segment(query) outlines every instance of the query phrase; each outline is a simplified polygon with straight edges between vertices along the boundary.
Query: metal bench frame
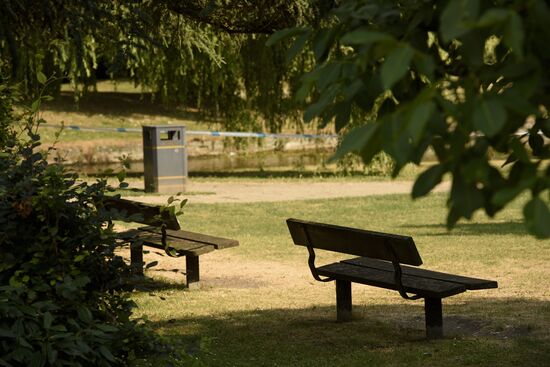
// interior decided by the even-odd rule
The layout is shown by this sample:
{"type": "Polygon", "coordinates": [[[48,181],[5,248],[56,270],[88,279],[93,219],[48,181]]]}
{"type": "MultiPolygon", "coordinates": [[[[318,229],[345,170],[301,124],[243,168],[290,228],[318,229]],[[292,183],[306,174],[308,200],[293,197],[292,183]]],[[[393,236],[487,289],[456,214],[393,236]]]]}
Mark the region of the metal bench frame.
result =
{"type": "MultiPolygon", "coordinates": [[[[379,243],[375,246],[385,249],[384,255],[377,260],[376,256],[367,256],[359,259],[367,259],[382,263],[389,261],[393,268],[393,282],[392,287],[379,286],[397,290],[401,297],[408,300],[416,300],[424,298],[425,308],[426,337],[430,339],[443,338],[442,298],[463,292],[467,290],[494,288],[498,286],[496,282],[482,279],[472,278],[443,273],[433,272],[428,270],[418,269],[417,273],[426,272],[426,279],[438,280],[429,276],[438,275],[442,277],[441,281],[447,281],[444,276],[458,278],[457,283],[452,292],[443,294],[431,293],[425,294],[408,292],[403,284],[403,269],[398,253],[392,241],[399,241],[400,237],[409,241],[406,245],[415,251],[407,263],[417,266],[422,263],[415,246],[412,238],[377,232],[362,231],[357,229],[304,221],[290,218],[287,222],[295,244],[305,246],[309,252],[308,265],[314,279],[321,282],[336,281],[336,304],[338,321],[347,321],[351,319],[352,313],[351,283],[356,281],[346,279],[346,276],[335,271],[330,272],[330,276],[321,273],[326,271],[317,267],[315,263],[316,259],[315,244],[310,233],[310,228],[321,228],[325,231],[335,230],[342,232],[349,230],[366,238],[373,235],[379,243]],[[475,282],[475,285],[459,286],[459,280],[466,282],[475,282]],[[303,237],[295,232],[299,230],[302,231],[303,237]]],[[[341,251],[335,246],[325,246],[319,247],[324,250],[347,253],[345,250],[341,251]]],[[[361,250],[348,252],[357,255],[363,252],[373,252],[363,249],[361,250]]],[[[419,280],[424,278],[418,274],[413,276],[419,280]]],[[[322,268],[329,267],[338,263],[323,266],[322,268]]],[[[364,243],[366,249],[370,244],[364,243]]]]}

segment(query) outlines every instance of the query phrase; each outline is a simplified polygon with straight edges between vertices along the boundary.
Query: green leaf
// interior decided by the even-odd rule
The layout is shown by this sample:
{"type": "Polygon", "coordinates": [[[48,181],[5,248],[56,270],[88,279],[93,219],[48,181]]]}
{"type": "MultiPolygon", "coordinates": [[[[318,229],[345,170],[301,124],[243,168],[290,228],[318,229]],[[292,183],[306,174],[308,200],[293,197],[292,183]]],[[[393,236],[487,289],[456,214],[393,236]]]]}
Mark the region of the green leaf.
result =
{"type": "Polygon", "coordinates": [[[412,110],[408,124],[407,129],[415,144],[419,142],[422,137],[426,126],[428,122],[435,110],[436,106],[434,102],[428,101],[429,102],[422,103],[418,105],[412,110]]]}
{"type": "Polygon", "coordinates": [[[370,141],[375,134],[377,130],[379,125],[374,123],[370,123],[363,126],[354,129],[349,132],[344,138],[342,142],[338,148],[336,152],[330,159],[330,161],[334,161],[343,158],[347,153],[354,152],[360,152],[364,146],[369,144],[370,141]]]}
{"type": "Polygon", "coordinates": [[[468,64],[474,70],[482,66],[484,62],[485,46],[487,37],[485,32],[477,31],[479,32],[469,32],[461,37],[461,45],[459,51],[466,64],[468,64]]]}
{"type": "Polygon", "coordinates": [[[523,162],[529,162],[530,160],[529,154],[523,144],[518,137],[514,136],[511,140],[510,142],[510,146],[513,152],[513,155],[516,160],[519,160],[523,162]]]}
{"type": "Polygon", "coordinates": [[[335,124],[336,131],[338,132],[349,122],[351,113],[351,103],[342,102],[337,105],[335,109],[336,113],[335,124]]]}
{"type": "Polygon", "coordinates": [[[303,50],[306,43],[309,37],[309,33],[304,33],[295,41],[288,51],[286,56],[286,60],[287,64],[291,62],[291,60],[303,50]]]}
{"type": "Polygon", "coordinates": [[[507,158],[503,164],[501,165],[501,169],[502,168],[509,164],[516,162],[519,159],[514,155],[516,154],[510,153],[507,158]]]}
{"type": "Polygon", "coordinates": [[[334,37],[334,31],[331,29],[320,29],[314,37],[312,42],[312,46],[315,58],[317,62],[321,62],[325,60],[330,50],[334,37]]]}
{"type": "Polygon", "coordinates": [[[515,55],[519,58],[523,58],[523,50],[524,32],[523,23],[519,15],[511,11],[510,14],[509,19],[503,31],[503,43],[509,47],[515,55]]]}
{"type": "Polygon", "coordinates": [[[337,89],[333,88],[327,88],[322,94],[318,101],[316,103],[312,104],[308,107],[304,113],[304,121],[307,122],[311,121],[312,119],[321,115],[333,100],[337,93],[337,89]]]}
{"type": "Polygon", "coordinates": [[[56,351],[58,350],[53,349],[52,345],[48,343],[47,345],[46,343],[46,352],[49,364],[52,366],[54,366],[57,359],[58,352],[56,351]]]}
{"type": "Polygon", "coordinates": [[[351,83],[351,84],[347,85],[343,91],[343,95],[345,100],[349,100],[355,97],[364,87],[365,86],[362,80],[358,79],[351,83]]]}
{"type": "Polygon", "coordinates": [[[400,134],[396,140],[394,140],[393,146],[387,146],[383,149],[389,154],[390,154],[397,164],[395,168],[396,168],[392,174],[392,178],[395,178],[406,163],[410,162],[410,158],[413,154],[414,148],[410,141],[410,139],[407,134],[400,134]]]}
{"type": "Polygon", "coordinates": [[[38,82],[43,85],[46,84],[47,80],[47,78],[42,72],[38,71],[36,75],[37,79],[38,82]]]}
{"type": "Polygon", "coordinates": [[[455,173],[453,180],[449,202],[450,204],[450,209],[447,221],[448,228],[452,227],[460,217],[470,219],[476,209],[483,207],[484,197],[480,190],[473,184],[466,183],[461,175],[455,173]]]}
{"type": "Polygon", "coordinates": [[[114,333],[119,331],[119,328],[116,327],[108,324],[97,324],[96,327],[102,331],[110,333],[114,333]]]}
{"type": "Polygon", "coordinates": [[[302,34],[307,31],[306,28],[298,27],[292,27],[294,28],[289,28],[278,31],[272,34],[268,39],[265,44],[268,47],[270,47],[284,39],[296,36],[302,34]]]}
{"type": "Polygon", "coordinates": [[[312,82],[302,82],[301,86],[299,88],[295,93],[294,95],[294,99],[298,102],[305,102],[308,96],[309,95],[314,83],[312,82]]]}
{"type": "Polygon", "coordinates": [[[414,53],[414,50],[407,44],[400,44],[389,53],[382,65],[380,73],[382,84],[384,89],[389,89],[407,73],[414,53]]]}
{"type": "Polygon", "coordinates": [[[434,79],[435,63],[433,59],[430,55],[423,54],[419,52],[416,52],[413,59],[413,63],[415,67],[418,72],[426,77],[431,81],[434,79]]]}
{"type": "Polygon", "coordinates": [[[40,109],[41,101],[40,99],[36,99],[38,100],[34,100],[31,105],[31,112],[34,113],[38,111],[40,109]]]}
{"type": "Polygon", "coordinates": [[[550,35],[550,30],[548,26],[550,23],[550,8],[546,0],[535,0],[532,4],[532,9],[533,9],[532,13],[534,16],[534,23],[537,24],[539,30],[544,31],[546,40],[550,35]]]}
{"type": "Polygon", "coordinates": [[[158,265],[158,261],[154,261],[147,263],[145,267],[148,268],[154,267],[154,266],[158,265]]]}
{"type": "Polygon", "coordinates": [[[448,42],[459,37],[472,29],[474,24],[473,19],[477,18],[479,10],[479,0],[450,0],[441,14],[440,23],[440,32],[443,42],[448,42]]]}
{"type": "MultiPolygon", "coordinates": [[[[36,351],[31,354],[31,353],[26,354],[30,356],[31,356],[29,362],[26,366],[29,367],[42,367],[46,365],[46,361],[44,356],[43,355],[43,354],[38,351],[36,351]]],[[[13,359],[21,359],[20,357],[16,357],[13,359]]],[[[16,352],[17,354],[17,349],[16,352]]]]}
{"type": "Polygon", "coordinates": [[[497,206],[504,206],[518,196],[522,191],[526,189],[523,185],[517,185],[514,187],[508,187],[500,190],[495,193],[490,202],[497,206]]]}
{"type": "Polygon", "coordinates": [[[1,330],[0,328],[0,337],[3,338],[16,338],[16,334],[14,334],[11,330],[2,328],[1,330]]]}
{"type": "Polygon", "coordinates": [[[537,114],[538,109],[535,104],[531,104],[525,97],[523,94],[518,93],[518,91],[510,89],[505,92],[499,95],[499,98],[507,108],[508,110],[516,113],[522,115],[527,116],[533,114],[537,114]]]}
{"type": "Polygon", "coordinates": [[[319,90],[323,90],[329,85],[333,83],[339,79],[341,74],[342,67],[342,63],[331,63],[323,67],[323,73],[319,77],[316,82],[319,90]]]}
{"type": "Polygon", "coordinates": [[[505,125],[507,117],[505,108],[497,99],[483,99],[476,106],[472,116],[473,122],[473,126],[478,130],[482,132],[489,137],[493,137],[500,132],[500,131],[505,125]]]}
{"type": "Polygon", "coordinates": [[[445,171],[444,167],[440,164],[431,167],[426,170],[419,175],[413,186],[412,193],[412,197],[416,198],[424,196],[430,192],[436,185],[440,183],[443,175],[445,171]]]}
{"type": "Polygon", "coordinates": [[[166,252],[168,256],[173,257],[177,257],[179,256],[178,252],[174,249],[172,248],[168,248],[170,249],[165,249],[165,253],[166,252]]]}
{"type": "Polygon", "coordinates": [[[530,232],[540,239],[545,239],[550,237],[550,212],[548,208],[546,203],[541,199],[537,197],[530,200],[525,206],[523,211],[526,225],[530,232]]]}
{"type": "Polygon", "coordinates": [[[535,156],[539,156],[542,154],[544,145],[544,140],[542,136],[535,131],[534,130],[530,130],[528,142],[535,156]]]}
{"type": "Polygon", "coordinates": [[[102,355],[108,360],[112,362],[113,362],[116,360],[115,358],[109,349],[103,345],[100,345],[98,349],[101,354],[102,355]]]}
{"type": "Polygon", "coordinates": [[[53,321],[53,317],[51,313],[49,312],[45,312],[44,315],[43,323],[44,329],[48,330],[51,326],[53,321]]]}
{"type": "Polygon", "coordinates": [[[84,306],[82,306],[78,308],[77,313],[79,318],[84,322],[89,323],[93,321],[93,317],[92,314],[88,308],[84,306]]]}
{"type": "Polygon", "coordinates": [[[372,31],[364,28],[362,29],[357,29],[347,33],[340,39],[341,44],[358,45],[368,45],[379,42],[393,42],[396,40],[388,34],[372,31]]]}
{"type": "Polygon", "coordinates": [[[482,28],[495,26],[507,21],[510,15],[510,11],[506,9],[498,8],[491,8],[486,11],[479,19],[476,23],[476,27],[482,27],[482,28]]]}
{"type": "MultiPolygon", "coordinates": [[[[380,129],[378,129],[373,135],[368,144],[364,146],[362,150],[359,153],[362,159],[364,165],[369,165],[375,157],[383,151],[382,142],[380,138],[380,129]]],[[[394,177],[396,176],[391,176],[394,177]]]]}
{"type": "Polygon", "coordinates": [[[119,182],[123,182],[126,179],[127,175],[126,171],[124,170],[122,170],[117,173],[117,178],[119,182]]]}
{"type": "Polygon", "coordinates": [[[546,119],[540,124],[540,128],[544,135],[548,138],[550,138],[550,119],[546,119]]]}

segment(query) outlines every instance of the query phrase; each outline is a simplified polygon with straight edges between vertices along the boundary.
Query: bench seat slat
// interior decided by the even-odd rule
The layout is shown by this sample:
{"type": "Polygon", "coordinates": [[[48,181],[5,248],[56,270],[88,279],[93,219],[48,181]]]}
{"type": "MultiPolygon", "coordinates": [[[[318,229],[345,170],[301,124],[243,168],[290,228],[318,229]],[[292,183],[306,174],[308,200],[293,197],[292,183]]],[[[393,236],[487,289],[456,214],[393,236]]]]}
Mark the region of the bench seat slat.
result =
{"type": "MultiPolygon", "coordinates": [[[[462,276],[412,267],[404,265],[400,265],[404,275],[409,275],[456,283],[464,285],[467,290],[475,290],[497,288],[498,286],[497,281],[462,276]]],[[[356,258],[342,261],[344,263],[358,266],[372,268],[392,272],[394,272],[394,268],[391,262],[363,257],[356,258]]]]}
{"type": "MultiPolygon", "coordinates": [[[[239,242],[236,240],[225,238],[202,234],[189,231],[179,230],[173,230],[167,229],[166,232],[168,241],[173,239],[178,240],[189,241],[203,244],[204,245],[210,245],[217,249],[222,249],[239,246],[239,242]]],[[[146,227],[140,227],[139,230],[160,235],[162,231],[156,227],[148,226],[146,227]]]]}
{"type": "MultiPolygon", "coordinates": [[[[167,236],[167,242],[169,247],[174,249],[181,255],[192,255],[197,256],[211,252],[215,250],[214,246],[200,242],[191,241],[184,239],[167,236]]],[[[143,244],[152,247],[163,249],[162,242],[162,237],[160,233],[153,233],[144,231],[137,229],[121,232],[120,237],[126,239],[139,240],[143,241],[143,244]]]]}
{"type": "MultiPolygon", "coordinates": [[[[317,273],[320,275],[353,282],[394,290],[398,290],[397,285],[395,282],[393,273],[383,270],[372,268],[353,265],[340,262],[327,265],[317,268],[317,273]]],[[[461,284],[426,278],[403,274],[402,279],[402,283],[405,291],[411,293],[417,294],[424,297],[443,298],[461,293],[466,291],[466,287],[461,284]]]]}

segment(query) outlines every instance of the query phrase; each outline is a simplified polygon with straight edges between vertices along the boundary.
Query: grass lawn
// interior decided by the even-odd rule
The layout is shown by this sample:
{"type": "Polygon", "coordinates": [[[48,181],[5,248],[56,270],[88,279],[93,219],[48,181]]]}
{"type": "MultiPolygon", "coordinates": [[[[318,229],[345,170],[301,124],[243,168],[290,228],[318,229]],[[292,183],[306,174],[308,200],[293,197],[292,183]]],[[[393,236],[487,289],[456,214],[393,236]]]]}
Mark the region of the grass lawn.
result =
{"type": "MultiPolygon", "coordinates": [[[[150,291],[132,294],[139,307],[136,315],[147,317],[158,331],[170,338],[182,349],[195,356],[207,366],[486,366],[533,366],[550,365],[550,267],[550,241],[537,241],[526,233],[522,224],[522,199],[492,220],[480,215],[470,222],[461,222],[451,233],[445,229],[445,194],[411,202],[407,194],[340,199],[248,204],[189,204],[181,221],[188,230],[239,239],[241,246],[201,256],[202,290],[190,291],[182,288],[184,259],[172,259],[152,251],[144,257],[146,261],[159,260],[159,265],[148,270],[150,291]],[[413,236],[425,263],[425,268],[497,280],[499,289],[469,292],[443,300],[445,340],[425,341],[423,301],[405,301],[395,292],[359,285],[353,285],[354,320],[343,324],[335,323],[334,284],[315,282],[308,270],[306,249],[292,244],[285,222],[288,217],[298,218],[413,236]]],[[[103,127],[138,127],[142,124],[184,124],[191,130],[220,129],[215,121],[201,122],[196,112],[152,102],[148,93],[141,94],[130,83],[98,83],[98,93],[87,95],[76,106],[72,94],[66,90],[53,101],[45,104],[42,115],[51,125],[61,124],[103,127]]],[[[389,180],[381,176],[345,176],[308,167],[282,167],[268,170],[257,169],[226,173],[190,173],[192,181],[225,182],[275,181],[279,183],[364,180],[389,180]]],[[[84,160],[92,160],[96,146],[109,147],[117,154],[132,146],[141,146],[141,135],[70,131],[65,129],[60,140],[61,147],[81,150],[84,160]]],[[[124,195],[143,195],[143,178],[131,176],[128,180],[135,191],[123,191],[124,195]]],[[[412,180],[420,171],[410,165],[397,179],[412,180]]],[[[41,128],[43,142],[54,141],[55,128],[41,128]]],[[[318,264],[336,260],[339,256],[329,253],[320,253],[318,264]]],[[[190,191],[189,196],[209,193],[190,191]]]]}
{"type": "MultiPolygon", "coordinates": [[[[190,204],[181,220],[186,229],[238,239],[240,247],[215,252],[201,258],[202,289],[189,292],[180,286],[184,276],[173,270],[182,267],[183,259],[174,259],[152,254],[146,255],[146,262],[160,257],[160,265],[147,273],[154,278],[149,292],[136,292],[133,296],[139,306],[136,315],[148,317],[158,331],[209,366],[470,366],[542,366],[550,360],[550,289],[547,281],[550,277],[550,241],[538,241],[527,235],[521,222],[522,199],[492,220],[480,215],[470,222],[461,222],[451,233],[445,229],[445,196],[441,194],[412,202],[406,194],[342,199],[250,204],[190,204]],[[334,284],[314,282],[307,268],[307,249],[292,245],[285,223],[287,217],[293,217],[413,236],[427,268],[497,280],[500,287],[495,290],[473,291],[445,299],[443,303],[445,340],[431,341],[424,340],[423,301],[405,301],[395,292],[359,285],[353,285],[354,320],[347,323],[335,323],[334,284]]],[[[335,260],[338,256],[324,252],[318,259],[319,264],[335,260]]]]}

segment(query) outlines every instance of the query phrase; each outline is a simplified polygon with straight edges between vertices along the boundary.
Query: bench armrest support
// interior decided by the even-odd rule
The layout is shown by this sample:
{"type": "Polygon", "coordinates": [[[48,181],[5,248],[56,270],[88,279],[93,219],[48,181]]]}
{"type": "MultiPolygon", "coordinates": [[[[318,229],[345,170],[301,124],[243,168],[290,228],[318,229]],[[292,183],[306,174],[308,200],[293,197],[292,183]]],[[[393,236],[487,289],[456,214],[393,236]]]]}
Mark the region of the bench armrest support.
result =
{"type": "Polygon", "coordinates": [[[318,275],[317,270],[315,266],[315,253],[312,247],[308,246],[307,247],[309,253],[308,264],[311,272],[314,279],[318,281],[325,282],[333,281],[335,279],[330,277],[322,278],[318,275]]]}
{"type": "Polygon", "coordinates": [[[309,233],[307,228],[304,224],[303,228],[305,235],[307,243],[307,249],[309,254],[308,263],[311,272],[314,279],[318,281],[325,282],[333,281],[335,279],[330,277],[322,278],[318,275],[317,270],[315,266],[315,260],[316,256],[313,248],[311,245],[311,241],[309,233]]]}
{"type": "Polygon", "coordinates": [[[419,295],[414,295],[410,296],[404,289],[402,282],[402,271],[397,254],[392,245],[390,241],[386,240],[385,244],[389,251],[392,255],[393,259],[392,260],[392,264],[394,268],[394,278],[398,291],[402,298],[409,300],[417,300],[423,297],[419,295]]]}

